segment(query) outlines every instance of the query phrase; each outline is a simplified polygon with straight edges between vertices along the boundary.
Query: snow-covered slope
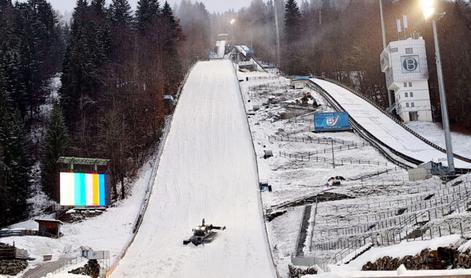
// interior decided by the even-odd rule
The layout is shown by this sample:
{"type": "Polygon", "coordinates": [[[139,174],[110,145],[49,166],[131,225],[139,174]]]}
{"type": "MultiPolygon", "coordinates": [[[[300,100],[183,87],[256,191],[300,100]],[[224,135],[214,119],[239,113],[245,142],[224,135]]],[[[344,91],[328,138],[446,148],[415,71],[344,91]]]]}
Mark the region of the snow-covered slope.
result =
{"type": "Polygon", "coordinates": [[[254,151],[236,76],[230,61],[219,60],[210,62],[201,62],[196,65],[189,76],[176,109],[172,126],[165,146],[148,209],[137,237],[113,275],[115,277],[226,277],[275,277],[275,272],[266,236],[258,187],[258,177],[254,151]],[[191,229],[200,222],[204,217],[207,223],[228,227],[225,231],[221,231],[212,243],[196,247],[192,245],[183,246],[182,241],[191,235],[191,229]]]}
{"type": "MultiPolygon", "coordinates": [[[[406,125],[413,130],[426,138],[432,142],[444,148],[446,147],[445,141],[444,132],[442,128],[438,123],[422,122],[410,122],[406,125]]],[[[471,157],[471,135],[465,134],[458,132],[451,132],[453,147],[454,152],[462,155],[466,157],[471,157]]]]}
{"type": "MultiPolygon", "coordinates": [[[[393,149],[407,156],[424,162],[433,161],[443,162],[444,165],[447,165],[446,155],[438,150],[427,144],[395,122],[372,105],[358,96],[335,84],[321,79],[311,79],[318,85],[328,92],[330,96],[336,100],[349,114],[360,125],[374,135],[377,139],[393,149]]],[[[471,163],[466,162],[455,158],[455,167],[462,168],[471,169],[471,163]]]]}

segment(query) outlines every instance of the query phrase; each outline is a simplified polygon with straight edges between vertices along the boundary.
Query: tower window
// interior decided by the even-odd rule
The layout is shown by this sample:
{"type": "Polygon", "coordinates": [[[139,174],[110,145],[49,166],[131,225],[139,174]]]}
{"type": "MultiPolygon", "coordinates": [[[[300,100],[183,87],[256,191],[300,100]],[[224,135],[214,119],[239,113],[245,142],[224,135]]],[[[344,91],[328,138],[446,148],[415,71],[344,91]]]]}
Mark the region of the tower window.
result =
{"type": "Polygon", "coordinates": [[[406,107],[409,108],[409,103],[406,103],[406,107]]]}
{"type": "Polygon", "coordinates": [[[407,99],[408,95],[408,92],[405,92],[405,96],[407,99]]]}
{"type": "Polygon", "coordinates": [[[406,54],[413,54],[413,48],[406,48],[405,50],[406,54]]]}
{"type": "Polygon", "coordinates": [[[404,87],[407,87],[407,82],[404,82],[404,87]]]}
{"type": "Polygon", "coordinates": [[[410,92],[410,97],[414,97],[413,92],[410,92]]]}
{"type": "Polygon", "coordinates": [[[409,82],[409,87],[412,87],[412,82],[409,82]]]}
{"type": "Polygon", "coordinates": [[[411,104],[411,107],[415,107],[415,105],[413,101],[411,104]]]}

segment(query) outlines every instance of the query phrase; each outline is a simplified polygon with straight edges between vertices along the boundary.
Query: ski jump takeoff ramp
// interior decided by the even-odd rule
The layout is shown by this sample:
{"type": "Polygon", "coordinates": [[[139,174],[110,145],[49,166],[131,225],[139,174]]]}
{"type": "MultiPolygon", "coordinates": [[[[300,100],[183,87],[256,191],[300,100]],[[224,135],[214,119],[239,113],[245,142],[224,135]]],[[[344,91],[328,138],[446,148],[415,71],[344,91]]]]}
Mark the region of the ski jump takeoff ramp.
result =
{"type": "Polygon", "coordinates": [[[254,150],[236,75],[231,62],[224,60],[207,62],[199,62],[190,73],[175,112],[170,132],[164,147],[151,198],[139,232],[112,277],[203,278],[243,278],[276,277],[276,271],[272,260],[262,213],[262,208],[258,183],[258,174],[254,150]],[[195,226],[201,223],[202,218],[206,218],[206,223],[228,227],[223,231],[218,231],[218,235],[212,243],[196,246],[191,244],[184,246],[181,241],[190,237],[195,226]]]}
{"type": "MultiPolygon", "coordinates": [[[[324,80],[315,78],[310,80],[326,92],[344,111],[349,113],[350,117],[357,122],[362,129],[368,131],[375,139],[378,142],[385,147],[395,151],[400,156],[404,158],[411,158],[419,162],[440,161],[447,165],[446,153],[437,149],[437,146],[433,146],[416,136],[365,100],[345,88],[331,82],[324,80]]],[[[471,164],[468,159],[455,157],[455,167],[468,170],[471,169],[471,164]]]]}

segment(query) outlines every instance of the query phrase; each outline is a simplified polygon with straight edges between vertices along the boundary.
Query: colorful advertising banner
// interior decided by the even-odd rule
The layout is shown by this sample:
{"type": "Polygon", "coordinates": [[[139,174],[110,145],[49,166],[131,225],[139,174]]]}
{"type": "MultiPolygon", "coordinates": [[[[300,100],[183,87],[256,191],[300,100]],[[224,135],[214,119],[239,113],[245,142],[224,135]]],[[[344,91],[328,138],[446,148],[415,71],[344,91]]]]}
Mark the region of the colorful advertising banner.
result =
{"type": "Polygon", "coordinates": [[[60,172],[60,204],[63,206],[86,207],[106,207],[106,174],[100,174],[76,173],[64,172],[60,172]]]}
{"type": "Polygon", "coordinates": [[[348,113],[342,112],[337,112],[319,113],[319,112],[314,114],[314,132],[343,131],[350,130],[351,128],[349,121],[349,117],[348,113]]]}

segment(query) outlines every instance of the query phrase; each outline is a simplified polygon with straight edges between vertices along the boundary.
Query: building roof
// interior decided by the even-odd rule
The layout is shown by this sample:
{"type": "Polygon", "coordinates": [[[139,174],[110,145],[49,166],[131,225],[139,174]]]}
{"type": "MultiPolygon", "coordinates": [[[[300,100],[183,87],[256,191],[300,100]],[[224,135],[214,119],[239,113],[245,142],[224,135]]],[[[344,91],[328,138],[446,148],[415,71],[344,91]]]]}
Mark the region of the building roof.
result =
{"type": "Polygon", "coordinates": [[[106,159],[88,158],[68,157],[60,157],[57,161],[57,163],[68,164],[87,165],[107,166],[110,162],[112,160],[106,159]]]}
{"type": "Polygon", "coordinates": [[[60,225],[61,225],[65,224],[61,221],[54,219],[35,219],[34,221],[39,223],[44,222],[56,223],[60,225]]]}

